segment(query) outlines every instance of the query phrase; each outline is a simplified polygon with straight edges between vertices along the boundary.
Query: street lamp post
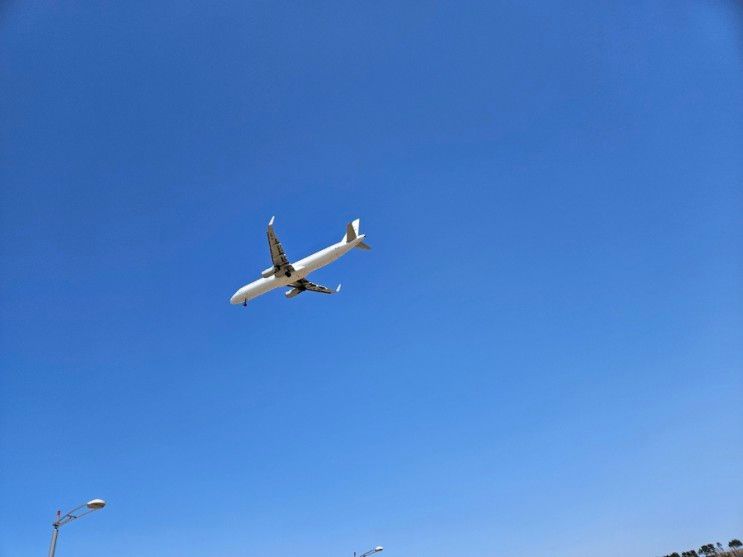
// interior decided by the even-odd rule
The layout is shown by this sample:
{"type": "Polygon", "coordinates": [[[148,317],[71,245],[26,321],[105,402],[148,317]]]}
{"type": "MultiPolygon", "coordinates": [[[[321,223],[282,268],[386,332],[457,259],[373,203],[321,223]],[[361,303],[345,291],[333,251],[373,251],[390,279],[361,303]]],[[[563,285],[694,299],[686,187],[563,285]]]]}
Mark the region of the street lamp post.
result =
{"type": "MultiPolygon", "coordinates": [[[[360,555],[359,557],[368,557],[376,553],[383,551],[384,548],[381,546],[377,546],[372,549],[360,555]]],[[[356,552],[354,552],[354,557],[356,557],[356,552]]]]}
{"type": "Polygon", "coordinates": [[[53,529],[49,552],[49,557],[54,557],[59,530],[60,527],[74,520],[103,508],[107,503],[101,499],[93,499],[86,503],[75,508],[63,515],[58,510],[56,519],[53,523],[53,529]]]}

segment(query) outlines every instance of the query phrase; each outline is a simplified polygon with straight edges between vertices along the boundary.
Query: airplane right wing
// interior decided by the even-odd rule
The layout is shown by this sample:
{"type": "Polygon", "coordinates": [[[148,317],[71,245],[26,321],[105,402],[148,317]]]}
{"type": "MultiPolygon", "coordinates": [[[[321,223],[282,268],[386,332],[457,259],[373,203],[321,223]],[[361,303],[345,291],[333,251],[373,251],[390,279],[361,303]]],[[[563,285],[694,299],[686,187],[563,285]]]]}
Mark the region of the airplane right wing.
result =
{"type": "Polygon", "coordinates": [[[311,291],[328,294],[333,294],[337,292],[322,285],[311,282],[305,279],[301,279],[299,282],[300,288],[311,291]]]}
{"type": "Polygon", "coordinates": [[[290,284],[292,290],[286,292],[285,295],[287,298],[291,298],[305,291],[310,291],[327,294],[334,294],[340,292],[341,285],[339,284],[336,290],[332,290],[322,285],[311,282],[304,278],[290,284]]]}

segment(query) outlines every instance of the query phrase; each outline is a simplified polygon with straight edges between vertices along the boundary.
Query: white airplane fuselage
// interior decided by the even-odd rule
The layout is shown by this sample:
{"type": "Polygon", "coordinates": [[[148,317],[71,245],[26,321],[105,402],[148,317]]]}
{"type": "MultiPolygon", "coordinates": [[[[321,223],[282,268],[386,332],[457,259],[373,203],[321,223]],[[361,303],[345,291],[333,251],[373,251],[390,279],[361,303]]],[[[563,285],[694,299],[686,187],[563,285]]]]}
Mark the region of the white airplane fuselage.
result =
{"type": "Polygon", "coordinates": [[[242,304],[273,289],[285,287],[305,277],[310,273],[327,265],[344,255],[363,241],[365,235],[361,234],[351,241],[344,240],[327,247],[292,264],[294,270],[289,277],[282,273],[265,278],[260,278],[242,287],[235,292],[230,299],[231,304],[242,304]]]}

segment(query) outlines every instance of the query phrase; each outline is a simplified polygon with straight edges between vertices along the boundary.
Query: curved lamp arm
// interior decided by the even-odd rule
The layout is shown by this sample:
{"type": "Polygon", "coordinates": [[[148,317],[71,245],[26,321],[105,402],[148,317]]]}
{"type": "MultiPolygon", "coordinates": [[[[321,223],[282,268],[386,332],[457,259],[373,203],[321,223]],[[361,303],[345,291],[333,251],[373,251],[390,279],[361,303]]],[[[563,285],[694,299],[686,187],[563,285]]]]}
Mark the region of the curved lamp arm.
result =
{"type": "Polygon", "coordinates": [[[372,549],[366,552],[359,556],[360,557],[368,557],[373,554],[383,551],[384,548],[381,546],[377,546],[372,549]]]}
{"type": "Polygon", "coordinates": [[[84,504],[79,506],[69,511],[63,515],[58,514],[57,520],[52,525],[57,528],[74,520],[82,517],[95,511],[103,508],[106,504],[104,500],[100,499],[94,499],[84,504]]]}

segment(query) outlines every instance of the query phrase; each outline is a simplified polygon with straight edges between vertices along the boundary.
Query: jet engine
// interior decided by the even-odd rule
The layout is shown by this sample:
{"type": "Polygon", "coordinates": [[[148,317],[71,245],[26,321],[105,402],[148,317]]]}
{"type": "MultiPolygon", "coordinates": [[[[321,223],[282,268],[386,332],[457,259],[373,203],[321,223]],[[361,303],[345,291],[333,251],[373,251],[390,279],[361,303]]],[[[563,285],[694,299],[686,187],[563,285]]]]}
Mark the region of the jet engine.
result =
{"type": "Polygon", "coordinates": [[[292,298],[296,296],[302,292],[304,290],[295,287],[295,288],[284,293],[287,298],[292,298]]]}
{"type": "Polygon", "coordinates": [[[261,272],[261,276],[264,278],[268,278],[274,275],[276,271],[276,268],[272,266],[268,268],[261,272]]]}

